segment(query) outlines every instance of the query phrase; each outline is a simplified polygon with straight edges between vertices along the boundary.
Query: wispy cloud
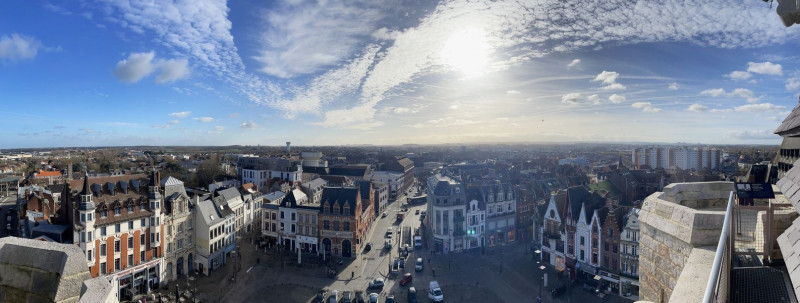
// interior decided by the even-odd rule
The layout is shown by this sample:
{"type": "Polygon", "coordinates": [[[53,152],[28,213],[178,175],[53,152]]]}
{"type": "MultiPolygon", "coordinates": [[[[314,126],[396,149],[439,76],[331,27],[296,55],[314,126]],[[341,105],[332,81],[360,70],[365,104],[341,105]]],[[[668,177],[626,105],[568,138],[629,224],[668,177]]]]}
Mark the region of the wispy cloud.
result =
{"type": "Polygon", "coordinates": [[[42,47],[42,43],[36,38],[24,35],[16,34],[17,33],[0,37],[0,60],[9,61],[32,59],[37,56],[38,50],[42,47]]]}
{"type": "Polygon", "coordinates": [[[189,116],[191,113],[191,111],[185,111],[181,112],[174,112],[169,114],[168,116],[173,117],[179,117],[181,118],[189,116]]]}
{"type": "Polygon", "coordinates": [[[626,101],[626,97],[622,95],[615,94],[611,94],[613,95],[609,96],[609,101],[611,101],[611,103],[618,104],[626,101]]]}
{"type": "Polygon", "coordinates": [[[750,72],[742,71],[734,71],[729,74],[725,76],[728,77],[733,80],[737,81],[750,79],[751,78],[751,74],[750,72]]]}
{"type": "Polygon", "coordinates": [[[749,103],[753,103],[758,102],[760,98],[755,96],[754,92],[752,90],[743,88],[737,88],[728,93],[724,89],[720,88],[715,89],[709,89],[701,91],[699,95],[703,95],[713,97],[740,97],[745,99],[749,103]]]}
{"type": "Polygon", "coordinates": [[[255,123],[251,121],[247,121],[249,122],[245,122],[241,123],[240,127],[244,129],[253,129],[258,128],[258,125],[255,123]]]}
{"type": "Polygon", "coordinates": [[[775,105],[771,103],[760,103],[758,104],[751,104],[739,106],[734,108],[734,111],[741,112],[755,112],[776,111],[782,111],[787,108],[784,106],[775,105]]]}
{"type": "Polygon", "coordinates": [[[705,112],[709,110],[709,109],[707,106],[696,103],[694,103],[687,108],[687,111],[701,112],[705,112]]]}
{"type": "Polygon", "coordinates": [[[676,82],[674,82],[672,83],[668,86],[669,91],[670,90],[678,90],[679,88],[679,84],[676,82]]]}
{"type": "Polygon", "coordinates": [[[168,83],[187,78],[190,74],[190,72],[187,59],[170,59],[159,63],[160,65],[161,72],[155,79],[156,83],[168,83]]]}
{"type": "Polygon", "coordinates": [[[782,70],[782,66],[780,64],[776,64],[769,62],[762,62],[758,63],[754,62],[748,62],[748,67],[747,71],[753,73],[769,75],[777,75],[779,76],[783,74],[782,70]]]}
{"type": "Polygon", "coordinates": [[[727,133],[726,137],[735,139],[746,140],[773,140],[779,137],[768,130],[759,130],[755,131],[749,130],[738,130],[727,133]]]}
{"type": "Polygon", "coordinates": [[[577,66],[581,61],[581,59],[576,59],[572,60],[568,65],[567,63],[567,68],[571,68],[577,66]]]}
{"type": "Polygon", "coordinates": [[[562,96],[561,101],[562,103],[570,105],[577,105],[583,103],[584,99],[582,95],[579,93],[569,93],[562,96]]]}
{"type": "Polygon", "coordinates": [[[134,83],[139,81],[153,72],[155,68],[152,63],[155,53],[153,52],[149,52],[145,53],[133,53],[128,56],[129,57],[118,62],[114,71],[114,74],[118,80],[127,83],[134,83]]]}
{"type": "Polygon", "coordinates": [[[195,120],[199,122],[209,123],[214,121],[214,118],[210,117],[201,117],[197,118],[192,118],[195,120]]]}
{"type": "Polygon", "coordinates": [[[652,103],[650,102],[636,102],[631,105],[631,107],[632,107],[640,109],[644,112],[659,112],[663,109],[654,107],[652,103]]]}

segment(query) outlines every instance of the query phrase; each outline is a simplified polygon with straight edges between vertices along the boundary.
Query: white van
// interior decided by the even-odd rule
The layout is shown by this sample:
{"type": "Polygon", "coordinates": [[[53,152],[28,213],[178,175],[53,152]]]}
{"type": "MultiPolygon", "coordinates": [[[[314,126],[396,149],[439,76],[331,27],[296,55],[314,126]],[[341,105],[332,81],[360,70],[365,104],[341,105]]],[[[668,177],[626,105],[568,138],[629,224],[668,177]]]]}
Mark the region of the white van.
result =
{"type": "Polygon", "coordinates": [[[431,281],[429,284],[429,288],[428,297],[435,302],[443,302],[443,294],[441,290],[437,281],[431,281]]]}

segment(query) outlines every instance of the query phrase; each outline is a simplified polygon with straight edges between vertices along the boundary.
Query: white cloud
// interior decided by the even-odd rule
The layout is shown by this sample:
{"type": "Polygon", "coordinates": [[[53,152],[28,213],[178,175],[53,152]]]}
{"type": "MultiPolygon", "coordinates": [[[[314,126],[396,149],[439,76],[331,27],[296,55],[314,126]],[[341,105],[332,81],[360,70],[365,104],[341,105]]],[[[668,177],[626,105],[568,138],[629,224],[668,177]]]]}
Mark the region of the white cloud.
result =
{"type": "Polygon", "coordinates": [[[770,139],[774,140],[780,137],[767,130],[752,131],[746,130],[737,130],[727,133],[726,137],[735,139],[748,140],[765,140],[770,139]]]}
{"type": "Polygon", "coordinates": [[[729,74],[725,76],[728,77],[735,81],[746,80],[750,78],[751,78],[751,73],[743,71],[734,71],[729,74]]]}
{"type": "Polygon", "coordinates": [[[781,111],[787,108],[784,106],[775,105],[770,103],[760,103],[758,104],[751,104],[735,107],[734,106],[734,111],[739,112],[755,112],[776,111],[781,111]]]}
{"type": "Polygon", "coordinates": [[[259,126],[255,123],[251,121],[249,121],[241,123],[240,127],[244,129],[254,129],[258,127],[259,126]]]}
{"type": "Polygon", "coordinates": [[[117,63],[114,73],[118,80],[127,83],[133,83],[137,82],[151,73],[156,69],[152,63],[155,53],[153,52],[148,52],[146,53],[131,53],[128,58],[122,60],[117,63]]]}
{"type": "Polygon", "coordinates": [[[687,108],[687,111],[702,112],[708,111],[709,109],[708,107],[697,103],[694,103],[687,108]]]}
{"type": "Polygon", "coordinates": [[[385,27],[383,27],[374,31],[371,35],[374,38],[378,40],[393,40],[397,38],[399,34],[399,32],[394,30],[391,30],[385,27]]]}
{"type": "Polygon", "coordinates": [[[266,27],[262,37],[260,54],[254,58],[262,64],[261,71],[269,75],[284,78],[289,78],[299,75],[314,73],[325,67],[332,66],[350,58],[357,49],[364,45],[362,38],[374,34],[386,39],[393,35],[387,30],[382,32],[376,29],[376,23],[382,16],[377,4],[370,1],[334,1],[312,2],[298,4],[278,5],[264,15],[266,27]]]}
{"type": "Polygon", "coordinates": [[[584,99],[580,93],[569,93],[564,95],[563,94],[561,101],[562,103],[572,105],[576,105],[582,103],[584,99]]]}
{"type": "Polygon", "coordinates": [[[748,103],[754,103],[756,102],[760,99],[755,97],[754,98],[754,94],[751,90],[742,88],[737,88],[732,91],[729,95],[734,96],[738,96],[744,98],[745,98],[748,103]]]}
{"type": "Polygon", "coordinates": [[[651,102],[636,102],[631,105],[631,107],[632,107],[640,109],[645,112],[660,112],[662,109],[654,107],[653,106],[651,102]]]}
{"type": "Polygon", "coordinates": [[[190,74],[188,63],[188,59],[170,59],[159,63],[159,65],[161,72],[156,78],[155,81],[158,83],[164,83],[173,82],[178,80],[187,78],[190,74]]]}
{"type": "Polygon", "coordinates": [[[763,74],[770,75],[779,75],[779,76],[783,74],[782,70],[782,66],[780,64],[776,64],[769,62],[764,62],[758,63],[752,62],[748,62],[748,67],[747,71],[753,73],[763,74]]]}
{"type": "Polygon", "coordinates": [[[704,95],[714,97],[722,96],[725,95],[725,90],[721,88],[717,88],[715,89],[710,89],[704,90],[700,92],[700,95],[704,95]]]}
{"type": "Polygon", "coordinates": [[[588,96],[586,99],[589,103],[597,105],[601,104],[602,102],[600,98],[597,94],[595,94],[588,96]]]}
{"type": "Polygon", "coordinates": [[[615,82],[618,77],[619,77],[619,73],[611,71],[611,72],[605,70],[598,74],[593,81],[600,81],[607,85],[600,89],[607,90],[623,90],[627,88],[623,85],[615,82]]]}
{"type": "Polygon", "coordinates": [[[609,98],[609,102],[610,101],[615,104],[618,104],[623,102],[626,101],[626,97],[621,95],[616,94],[612,94],[609,98]]]}
{"type": "Polygon", "coordinates": [[[581,59],[576,59],[572,60],[568,65],[567,63],[567,68],[571,68],[577,65],[581,62],[581,59]]]}
{"type": "Polygon", "coordinates": [[[679,89],[679,86],[677,82],[674,82],[672,83],[668,86],[669,91],[670,90],[675,90],[679,89]]]}
{"type": "Polygon", "coordinates": [[[6,35],[0,37],[0,59],[14,61],[14,60],[33,59],[37,54],[42,45],[40,41],[33,37],[16,34],[6,35]]]}
{"type": "Polygon", "coordinates": [[[797,89],[800,88],[800,78],[796,77],[793,77],[788,79],[784,82],[786,83],[785,86],[786,90],[792,91],[797,89]]]}
{"type": "Polygon", "coordinates": [[[205,122],[203,123],[213,122],[214,120],[214,118],[210,117],[202,117],[198,118],[192,118],[195,120],[199,122],[205,122]]]}
{"type": "Polygon", "coordinates": [[[181,112],[174,112],[169,114],[168,116],[173,117],[181,117],[181,118],[189,116],[192,113],[189,111],[185,111],[181,112]]]}
{"type": "Polygon", "coordinates": [[[507,93],[505,94],[510,95],[516,95],[522,93],[516,90],[509,90],[505,92],[507,93]]]}

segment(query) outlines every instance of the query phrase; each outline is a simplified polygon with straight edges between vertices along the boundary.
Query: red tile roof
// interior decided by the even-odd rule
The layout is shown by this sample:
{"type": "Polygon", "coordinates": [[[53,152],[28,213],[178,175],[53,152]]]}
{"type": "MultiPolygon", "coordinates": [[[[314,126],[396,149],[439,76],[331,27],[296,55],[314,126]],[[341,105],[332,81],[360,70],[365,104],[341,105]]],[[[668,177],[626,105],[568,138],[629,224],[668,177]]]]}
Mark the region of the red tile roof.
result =
{"type": "Polygon", "coordinates": [[[63,174],[59,171],[44,171],[40,170],[36,176],[37,178],[42,177],[40,178],[47,177],[61,177],[62,175],[63,174]]]}

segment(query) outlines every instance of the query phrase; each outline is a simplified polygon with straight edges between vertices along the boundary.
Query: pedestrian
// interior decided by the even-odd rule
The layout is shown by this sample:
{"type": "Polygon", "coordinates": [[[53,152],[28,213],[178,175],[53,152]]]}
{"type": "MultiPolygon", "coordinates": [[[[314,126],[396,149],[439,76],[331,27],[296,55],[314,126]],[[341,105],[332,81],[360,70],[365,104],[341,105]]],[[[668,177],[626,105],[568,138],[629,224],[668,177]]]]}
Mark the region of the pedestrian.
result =
{"type": "Polygon", "coordinates": [[[351,281],[354,277],[354,271],[351,271],[351,281]]]}

